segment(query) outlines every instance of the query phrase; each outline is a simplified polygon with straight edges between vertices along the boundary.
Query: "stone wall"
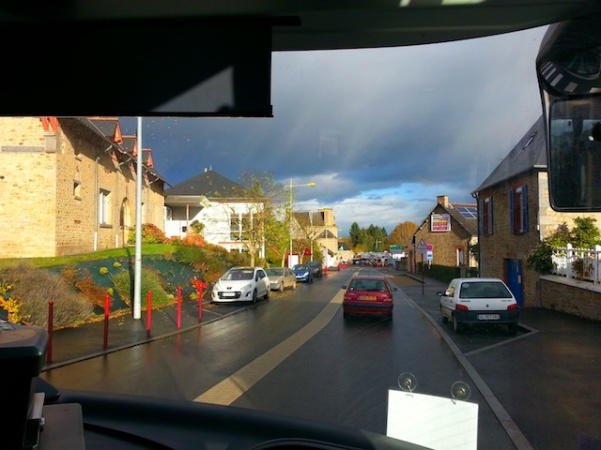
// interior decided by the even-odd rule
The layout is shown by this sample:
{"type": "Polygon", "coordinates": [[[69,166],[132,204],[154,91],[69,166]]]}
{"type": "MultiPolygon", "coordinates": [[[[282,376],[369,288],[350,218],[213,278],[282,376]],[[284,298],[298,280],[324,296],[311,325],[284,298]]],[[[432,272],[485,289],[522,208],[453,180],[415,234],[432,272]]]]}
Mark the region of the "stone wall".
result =
{"type": "Polygon", "coordinates": [[[562,312],[580,317],[597,321],[601,321],[601,287],[591,283],[574,280],[570,280],[563,277],[548,275],[540,276],[540,294],[539,301],[541,307],[562,312]]]}
{"type": "MultiPolygon", "coordinates": [[[[135,225],[136,174],[134,164],[119,164],[109,141],[76,118],[58,119],[60,126],[52,132],[44,129],[40,118],[0,118],[0,125],[0,210],[6,219],[0,222],[0,258],[19,257],[41,257],[74,254],[124,246],[129,232],[135,225]],[[108,194],[108,219],[104,224],[98,221],[99,189],[104,189],[108,194]]],[[[150,222],[163,229],[164,182],[160,181],[151,183],[145,178],[143,193],[143,222],[150,222]]]]}

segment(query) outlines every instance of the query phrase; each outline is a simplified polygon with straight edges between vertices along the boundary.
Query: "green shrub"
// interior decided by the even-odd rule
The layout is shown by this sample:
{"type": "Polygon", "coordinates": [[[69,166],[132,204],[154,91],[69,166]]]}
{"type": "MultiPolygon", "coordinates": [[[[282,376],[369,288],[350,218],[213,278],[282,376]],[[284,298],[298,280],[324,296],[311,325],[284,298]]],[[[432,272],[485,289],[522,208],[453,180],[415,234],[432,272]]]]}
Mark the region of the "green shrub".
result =
{"type": "MultiPolygon", "coordinates": [[[[160,276],[157,271],[147,268],[142,268],[141,293],[140,303],[143,309],[146,309],[148,291],[152,291],[152,308],[168,305],[173,302],[173,294],[169,295],[165,290],[160,276]]],[[[122,271],[111,276],[115,289],[123,300],[131,307],[133,295],[133,282],[132,277],[128,271],[122,271]]]]}

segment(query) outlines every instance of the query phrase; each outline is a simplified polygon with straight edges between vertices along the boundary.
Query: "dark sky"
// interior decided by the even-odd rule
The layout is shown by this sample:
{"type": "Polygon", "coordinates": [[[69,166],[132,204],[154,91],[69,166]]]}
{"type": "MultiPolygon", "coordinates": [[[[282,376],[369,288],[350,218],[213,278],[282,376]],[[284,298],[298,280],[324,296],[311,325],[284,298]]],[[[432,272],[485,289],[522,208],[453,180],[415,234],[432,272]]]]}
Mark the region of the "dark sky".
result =
{"type": "MultiPolygon", "coordinates": [[[[268,171],[284,184],[316,183],[315,187],[297,188],[295,209],[333,208],[341,235],[347,235],[351,224],[356,221],[361,228],[376,224],[390,232],[397,224],[406,221],[421,222],[435,205],[437,195],[448,195],[452,202],[473,202],[471,194],[505,156],[543,112],[535,74],[534,61],[546,27],[499,36],[451,43],[385,49],[275,53],[272,62],[272,90],[273,118],[143,118],[143,147],[152,149],[156,170],[173,186],[209,168],[237,182],[242,172],[255,169],[268,171]]],[[[121,123],[126,133],[134,133],[137,123],[137,118],[122,118],[121,123]]]]}

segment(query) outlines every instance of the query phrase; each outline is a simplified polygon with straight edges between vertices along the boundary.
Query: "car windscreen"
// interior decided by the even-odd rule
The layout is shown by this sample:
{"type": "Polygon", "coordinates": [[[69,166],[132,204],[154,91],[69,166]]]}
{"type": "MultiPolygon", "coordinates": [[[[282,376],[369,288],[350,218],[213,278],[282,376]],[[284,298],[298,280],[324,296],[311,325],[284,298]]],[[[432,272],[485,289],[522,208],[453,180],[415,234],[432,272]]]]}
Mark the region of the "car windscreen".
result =
{"type": "Polygon", "coordinates": [[[232,270],[227,273],[226,273],[222,279],[225,280],[252,280],[254,275],[254,271],[250,270],[232,270]]]}
{"type": "Polygon", "coordinates": [[[482,281],[480,282],[470,282],[462,283],[459,296],[461,298],[511,298],[512,295],[502,282],[490,281],[482,281]]]}
{"type": "Polygon", "coordinates": [[[283,274],[283,269],[267,269],[266,272],[268,276],[282,276],[283,274]]]}

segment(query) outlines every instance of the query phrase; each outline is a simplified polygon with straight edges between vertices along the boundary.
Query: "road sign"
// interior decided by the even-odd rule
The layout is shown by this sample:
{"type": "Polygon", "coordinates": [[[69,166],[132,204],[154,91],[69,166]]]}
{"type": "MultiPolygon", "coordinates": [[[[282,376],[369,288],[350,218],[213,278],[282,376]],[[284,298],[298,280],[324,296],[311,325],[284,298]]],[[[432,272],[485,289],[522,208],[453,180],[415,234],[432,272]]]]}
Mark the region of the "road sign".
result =
{"type": "Polygon", "coordinates": [[[432,250],[433,252],[433,245],[429,243],[426,246],[426,250],[431,252],[432,250]]]}
{"type": "Polygon", "coordinates": [[[429,261],[431,261],[433,258],[433,252],[431,251],[427,251],[426,255],[426,259],[429,261]]]}
{"type": "Polygon", "coordinates": [[[427,243],[422,239],[421,239],[417,246],[417,253],[425,254],[427,250],[427,243]]]}

